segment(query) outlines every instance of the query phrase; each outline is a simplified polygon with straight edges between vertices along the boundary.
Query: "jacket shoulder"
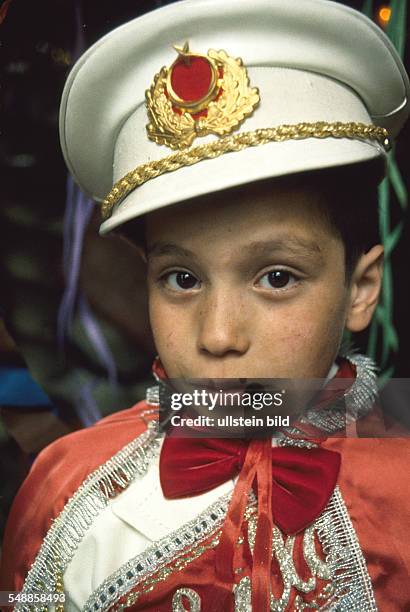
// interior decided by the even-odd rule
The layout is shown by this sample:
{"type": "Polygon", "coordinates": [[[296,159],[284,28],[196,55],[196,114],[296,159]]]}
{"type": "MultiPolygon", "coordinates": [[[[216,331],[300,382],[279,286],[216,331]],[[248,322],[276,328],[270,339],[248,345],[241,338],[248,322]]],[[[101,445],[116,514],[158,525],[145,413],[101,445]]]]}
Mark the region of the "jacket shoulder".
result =
{"type": "Polygon", "coordinates": [[[6,527],[0,570],[0,582],[1,588],[12,590],[20,590],[28,571],[54,518],[58,516],[67,502],[90,474],[147,429],[148,424],[155,416],[144,401],[130,408],[106,417],[91,427],[73,432],[58,439],[44,449],[35,460],[13,503],[6,527]]]}

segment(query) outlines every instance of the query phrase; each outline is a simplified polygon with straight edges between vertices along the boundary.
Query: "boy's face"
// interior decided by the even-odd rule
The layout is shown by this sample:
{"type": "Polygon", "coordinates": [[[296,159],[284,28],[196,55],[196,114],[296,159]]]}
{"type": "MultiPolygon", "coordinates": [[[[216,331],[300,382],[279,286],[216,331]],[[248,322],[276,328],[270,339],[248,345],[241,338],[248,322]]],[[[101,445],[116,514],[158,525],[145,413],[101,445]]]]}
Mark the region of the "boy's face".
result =
{"type": "Polygon", "coordinates": [[[172,378],[307,378],[326,377],[337,354],[351,303],[351,286],[346,284],[343,243],[325,220],[318,206],[322,194],[310,189],[281,185],[252,185],[234,193],[225,192],[151,213],[146,217],[146,229],[150,318],[157,350],[168,376],[172,378]]]}

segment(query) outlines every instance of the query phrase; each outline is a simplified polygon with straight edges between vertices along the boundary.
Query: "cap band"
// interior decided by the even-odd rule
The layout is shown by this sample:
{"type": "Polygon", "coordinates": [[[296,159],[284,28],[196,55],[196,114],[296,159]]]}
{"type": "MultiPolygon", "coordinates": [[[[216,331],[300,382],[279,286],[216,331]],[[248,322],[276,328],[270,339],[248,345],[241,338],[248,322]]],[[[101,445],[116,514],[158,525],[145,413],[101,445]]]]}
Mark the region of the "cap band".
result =
{"type": "Polygon", "coordinates": [[[384,128],[370,124],[354,122],[316,122],[310,123],[305,122],[289,125],[282,125],[272,128],[268,128],[226,136],[207,144],[197,146],[184,151],[179,151],[164,158],[146,163],[138,166],[116,182],[102,204],[102,215],[104,220],[108,219],[111,215],[113,208],[134,190],[148,181],[169,172],[173,172],[182,167],[193,165],[201,161],[218,157],[224,154],[271,142],[279,142],[289,140],[298,140],[310,138],[341,138],[376,141],[383,146],[386,151],[391,148],[388,131],[384,128]]]}

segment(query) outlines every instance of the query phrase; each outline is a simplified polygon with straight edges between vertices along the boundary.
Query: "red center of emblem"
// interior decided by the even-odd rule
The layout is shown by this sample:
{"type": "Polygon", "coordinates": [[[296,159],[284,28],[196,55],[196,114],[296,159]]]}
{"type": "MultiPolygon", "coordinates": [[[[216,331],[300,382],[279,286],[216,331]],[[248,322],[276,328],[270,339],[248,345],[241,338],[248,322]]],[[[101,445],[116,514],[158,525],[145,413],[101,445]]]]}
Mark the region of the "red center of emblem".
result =
{"type": "Polygon", "coordinates": [[[172,70],[171,79],[171,86],[176,95],[181,99],[188,102],[194,102],[203,98],[207,95],[212,81],[212,72],[210,64],[205,58],[201,57],[190,56],[187,61],[182,58],[175,63],[172,70]]]}

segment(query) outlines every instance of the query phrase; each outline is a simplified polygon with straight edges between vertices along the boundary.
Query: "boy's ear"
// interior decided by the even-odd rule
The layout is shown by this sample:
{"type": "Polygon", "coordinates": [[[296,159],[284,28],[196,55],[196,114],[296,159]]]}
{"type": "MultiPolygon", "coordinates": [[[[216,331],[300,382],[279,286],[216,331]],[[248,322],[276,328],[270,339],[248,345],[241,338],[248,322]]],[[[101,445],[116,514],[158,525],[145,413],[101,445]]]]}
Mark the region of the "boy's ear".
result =
{"type": "Polygon", "coordinates": [[[350,293],[349,306],[346,321],[346,328],[352,332],[358,332],[363,330],[369,325],[376,308],[381,288],[383,268],[383,258],[384,250],[382,245],[376,245],[360,257],[353,273],[350,288],[350,293]]]}

